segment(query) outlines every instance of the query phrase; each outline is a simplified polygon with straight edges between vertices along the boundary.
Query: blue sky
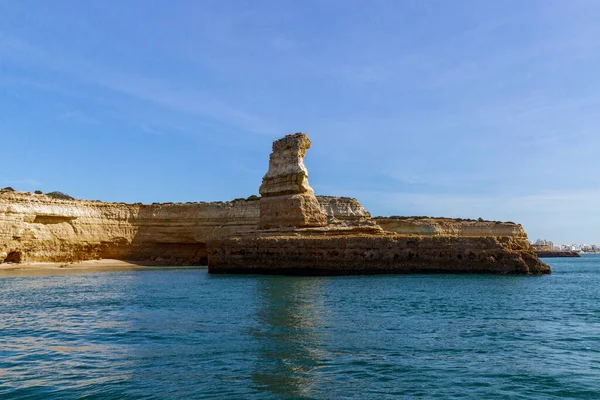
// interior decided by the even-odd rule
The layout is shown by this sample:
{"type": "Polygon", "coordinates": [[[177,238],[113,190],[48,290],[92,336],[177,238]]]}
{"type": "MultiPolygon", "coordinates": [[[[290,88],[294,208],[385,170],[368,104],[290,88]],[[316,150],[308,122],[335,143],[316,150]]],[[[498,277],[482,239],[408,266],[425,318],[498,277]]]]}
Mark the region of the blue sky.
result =
{"type": "Polygon", "coordinates": [[[271,141],[290,132],[307,132],[314,144],[305,159],[316,194],[357,197],[373,215],[425,215],[512,220],[523,224],[532,239],[541,237],[561,242],[600,243],[600,23],[600,2],[592,0],[464,1],[319,1],[252,0],[210,1],[34,1],[0,0],[0,185],[23,190],[63,191],[79,198],[129,202],[204,201],[226,200],[256,194],[267,167],[271,141]]]}

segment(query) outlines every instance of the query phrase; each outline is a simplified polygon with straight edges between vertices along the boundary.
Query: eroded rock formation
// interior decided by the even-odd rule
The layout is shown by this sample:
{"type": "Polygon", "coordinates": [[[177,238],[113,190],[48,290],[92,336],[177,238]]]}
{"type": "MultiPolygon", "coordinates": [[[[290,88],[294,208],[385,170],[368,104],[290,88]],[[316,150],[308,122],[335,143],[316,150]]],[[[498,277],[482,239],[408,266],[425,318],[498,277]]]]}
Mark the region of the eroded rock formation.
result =
{"type": "Polygon", "coordinates": [[[377,223],[364,208],[357,199],[346,197],[320,196],[316,196],[321,208],[322,212],[326,215],[328,228],[329,227],[359,228],[364,230],[369,228],[373,228],[377,231],[381,230],[377,223]]]}
{"type": "Polygon", "coordinates": [[[308,173],[303,161],[306,151],[312,145],[307,135],[300,133],[288,135],[281,139],[274,141],[270,157],[268,171],[264,177],[259,192],[262,196],[260,200],[260,227],[265,229],[272,228],[307,227],[321,227],[327,225],[327,218],[315,196],[313,191],[308,182],[308,173]]]}
{"type": "Polygon", "coordinates": [[[349,229],[352,212],[347,213],[343,229],[337,229],[336,204],[329,204],[326,198],[319,199],[326,221],[318,214],[312,190],[308,184],[308,175],[302,160],[310,142],[305,134],[293,134],[274,142],[268,171],[261,187],[260,229],[249,235],[239,235],[208,241],[209,271],[213,273],[260,273],[320,275],[425,272],[475,272],[531,274],[550,273],[550,268],[538,259],[528,242],[526,234],[518,224],[459,223],[449,220],[430,220],[424,221],[393,219],[373,220],[362,215],[353,220],[361,227],[358,233],[349,229]],[[306,196],[307,203],[293,196],[306,196]]]}
{"type": "Polygon", "coordinates": [[[141,261],[163,261],[168,264],[203,264],[207,262],[206,244],[209,239],[233,234],[256,226],[259,212],[258,201],[238,201],[230,202],[144,205],[77,200],[60,200],[41,195],[18,192],[0,192],[0,262],[35,262],[39,261],[70,262],[106,258],[141,261]]]}
{"type": "MultiPolygon", "coordinates": [[[[207,264],[206,244],[209,240],[255,230],[259,223],[260,206],[259,200],[204,203],[130,204],[80,200],[61,200],[42,195],[20,192],[0,191],[0,263],[39,262],[45,261],[60,262],[71,262],[107,258],[136,261],[162,263],[172,265],[185,264],[190,265],[207,264]]],[[[370,215],[355,198],[316,197],[332,225],[351,228],[370,227],[375,224],[370,215]]]]}
{"type": "Polygon", "coordinates": [[[476,237],[494,237],[499,236],[523,239],[527,239],[527,235],[521,225],[510,222],[465,220],[448,218],[425,218],[403,217],[374,217],[375,221],[386,231],[408,235],[439,236],[476,237]]]}
{"type": "Polygon", "coordinates": [[[210,273],[344,274],[404,273],[413,272],[477,272],[533,274],[550,273],[550,268],[537,258],[522,227],[518,224],[437,219],[383,218],[374,220],[356,199],[316,196],[308,183],[308,175],[303,159],[311,141],[303,134],[292,134],[274,142],[268,170],[260,188],[261,198],[257,200],[241,200],[230,202],[142,205],[52,198],[44,195],[0,190],[0,262],[11,263],[42,261],[68,262],[107,258],[173,265],[183,264],[192,265],[208,263],[210,273]]]}
{"type": "Polygon", "coordinates": [[[473,237],[469,238],[392,235],[296,236],[257,236],[231,237],[220,240],[218,246],[209,246],[209,269],[211,273],[253,273],[299,275],[333,275],[399,273],[477,273],[517,274],[539,274],[550,273],[550,268],[539,260],[527,242],[507,237],[473,237]]]}

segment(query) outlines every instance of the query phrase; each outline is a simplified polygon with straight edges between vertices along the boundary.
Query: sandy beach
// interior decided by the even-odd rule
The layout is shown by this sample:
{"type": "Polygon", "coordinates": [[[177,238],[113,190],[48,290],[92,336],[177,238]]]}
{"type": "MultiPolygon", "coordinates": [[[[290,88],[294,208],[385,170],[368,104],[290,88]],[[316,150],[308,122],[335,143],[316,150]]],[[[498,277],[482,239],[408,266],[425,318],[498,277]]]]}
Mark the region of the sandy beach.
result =
{"type": "Polygon", "coordinates": [[[116,271],[123,271],[137,269],[143,269],[149,267],[182,268],[178,267],[166,266],[159,263],[148,261],[126,261],[111,259],[104,259],[100,260],[91,260],[71,263],[63,262],[46,262],[10,263],[0,264],[0,276],[5,275],[43,275],[61,273],[101,272],[116,271]]]}
{"type": "Polygon", "coordinates": [[[27,270],[54,269],[78,269],[101,268],[130,267],[140,267],[139,263],[110,259],[104,259],[100,260],[92,260],[77,262],[41,262],[19,263],[12,263],[0,264],[0,271],[27,270]]]}

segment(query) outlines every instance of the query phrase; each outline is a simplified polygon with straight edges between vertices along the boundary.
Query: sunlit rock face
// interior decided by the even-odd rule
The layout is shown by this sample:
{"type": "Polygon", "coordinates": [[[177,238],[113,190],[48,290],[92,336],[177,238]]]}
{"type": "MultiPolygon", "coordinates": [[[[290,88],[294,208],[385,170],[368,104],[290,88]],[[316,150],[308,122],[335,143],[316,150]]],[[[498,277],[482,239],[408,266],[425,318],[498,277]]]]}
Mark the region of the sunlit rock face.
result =
{"type": "Polygon", "coordinates": [[[380,220],[387,225],[383,230],[356,199],[325,197],[316,198],[308,182],[308,174],[302,159],[311,143],[306,134],[296,133],[274,141],[268,170],[260,188],[260,204],[259,229],[248,234],[235,235],[208,241],[208,265],[210,273],[248,273],[314,275],[445,272],[466,273],[539,274],[550,273],[550,268],[538,259],[526,239],[526,235],[519,225],[474,222],[470,224],[453,221],[428,221],[424,223],[398,218],[380,220]]]}
{"type": "Polygon", "coordinates": [[[311,143],[307,135],[300,133],[288,135],[281,139],[274,141],[270,158],[268,171],[264,177],[259,190],[261,195],[260,206],[260,217],[259,226],[264,229],[273,228],[296,227],[318,227],[327,225],[327,218],[315,196],[313,191],[308,182],[308,173],[303,161],[306,151],[310,147],[311,143]]]}
{"type": "Polygon", "coordinates": [[[153,261],[159,258],[173,265],[182,264],[198,265],[206,263],[206,240],[233,234],[241,230],[247,230],[256,226],[259,212],[258,201],[241,200],[230,202],[175,204],[171,203],[146,205],[140,204],[110,203],[95,201],[54,199],[47,196],[20,192],[0,192],[0,263],[38,262],[42,261],[67,262],[108,258],[126,260],[153,261]]]}
{"type": "MultiPolygon", "coordinates": [[[[67,262],[108,258],[141,261],[153,261],[159,258],[170,264],[189,264],[194,265],[206,263],[206,244],[208,240],[251,231],[259,225],[260,200],[238,200],[227,202],[175,204],[171,203],[146,205],[141,204],[107,203],[98,201],[54,199],[44,195],[20,192],[0,191],[0,263],[39,262],[67,262]]],[[[375,226],[371,216],[355,198],[318,197],[321,208],[327,215],[331,226],[340,226],[356,229],[375,226]]]]}
{"type": "Polygon", "coordinates": [[[538,259],[520,225],[509,223],[444,219],[390,217],[374,220],[356,199],[321,196],[316,198],[308,182],[308,175],[302,159],[311,143],[306,135],[300,133],[286,136],[274,142],[268,170],[260,187],[261,199],[238,199],[231,202],[198,203],[132,204],[54,198],[46,195],[0,190],[0,264],[42,261],[66,262],[108,258],[158,263],[162,265],[189,265],[208,264],[210,273],[263,273],[320,275],[433,272],[542,274],[551,272],[549,267],[538,259]]]}
{"type": "Polygon", "coordinates": [[[357,199],[346,197],[322,196],[317,196],[317,199],[320,204],[322,211],[327,215],[327,224],[332,227],[341,226],[352,228],[360,227],[361,228],[375,228],[380,231],[380,228],[370,214],[361,204],[357,199]]]}
{"type": "Polygon", "coordinates": [[[262,197],[271,197],[285,195],[301,194],[305,193],[310,194],[315,194],[308,182],[308,173],[303,160],[306,154],[306,150],[310,148],[311,142],[307,135],[302,133],[294,133],[286,136],[273,142],[268,171],[264,177],[259,190],[262,197]]]}
{"type": "Polygon", "coordinates": [[[510,237],[527,241],[527,234],[521,225],[510,222],[469,220],[446,218],[401,217],[376,217],[375,221],[386,231],[402,234],[430,236],[482,237],[510,237]]]}

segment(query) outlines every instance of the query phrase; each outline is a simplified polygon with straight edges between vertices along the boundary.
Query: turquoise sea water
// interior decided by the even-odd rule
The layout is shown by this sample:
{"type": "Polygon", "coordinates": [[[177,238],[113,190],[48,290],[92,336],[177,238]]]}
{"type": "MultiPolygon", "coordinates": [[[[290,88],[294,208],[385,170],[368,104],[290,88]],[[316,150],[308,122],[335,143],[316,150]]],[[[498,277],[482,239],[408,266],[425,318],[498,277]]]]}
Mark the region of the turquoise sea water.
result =
{"type": "Polygon", "coordinates": [[[586,256],[579,259],[546,259],[554,269],[553,275],[537,277],[479,275],[410,275],[335,277],[212,276],[204,269],[147,269],[128,271],[24,276],[17,273],[0,273],[0,398],[49,399],[92,398],[107,399],[130,398],[335,399],[505,398],[509,399],[600,398],[600,256],[586,256]]]}

